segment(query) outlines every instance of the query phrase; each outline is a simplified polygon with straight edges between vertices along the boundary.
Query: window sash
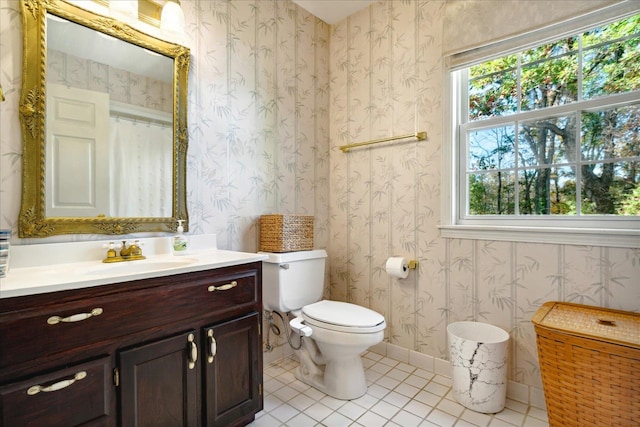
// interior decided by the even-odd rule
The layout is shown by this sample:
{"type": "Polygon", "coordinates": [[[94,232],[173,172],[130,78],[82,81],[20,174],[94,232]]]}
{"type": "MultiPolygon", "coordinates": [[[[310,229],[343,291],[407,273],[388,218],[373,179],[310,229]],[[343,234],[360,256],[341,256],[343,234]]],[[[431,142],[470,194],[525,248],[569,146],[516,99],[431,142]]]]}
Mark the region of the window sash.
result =
{"type": "MultiPolygon", "coordinates": [[[[580,91],[577,101],[570,104],[518,112],[510,115],[457,124],[456,117],[468,120],[468,72],[461,71],[471,65],[518,52],[570,35],[638,13],[637,7],[624,3],[610,8],[604,13],[580,17],[556,27],[554,32],[553,26],[483,48],[473,50],[473,55],[460,54],[447,57],[448,68],[445,72],[445,86],[449,88],[450,98],[445,99],[444,107],[450,118],[444,132],[445,141],[450,140],[452,144],[443,146],[443,158],[446,170],[451,170],[450,174],[443,174],[443,225],[439,227],[443,237],[550,243],[581,244],[636,248],[640,247],[640,218],[620,216],[507,215],[468,216],[467,147],[466,135],[468,131],[551,116],[572,114],[611,107],[620,107],[638,102],[639,92],[605,95],[594,99],[582,100],[580,91]],[[524,38],[531,41],[523,44],[524,38]]],[[[582,138],[578,124],[576,130],[578,141],[582,138]]],[[[578,81],[579,92],[583,82],[578,81]]],[[[577,201],[582,200],[578,192],[577,201]]]]}
{"type": "MultiPolygon", "coordinates": [[[[469,215],[469,174],[474,173],[469,167],[469,141],[467,137],[469,133],[475,130],[481,130],[513,125],[515,129],[515,144],[514,153],[518,152],[519,139],[518,134],[520,125],[527,122],[552,117],[565,117],[575,115],[575,137],[577,142],[581,140],[581,113],[638,104],[640,97],[640,92],[630,92],[628,93],[611,95],[564,105],[528,111],[520,113],[464,123],[460,125],[457,138],[459,142],[458,173],[458,181],[460,186],[458,205],[458,220],[463,221],[485,219],[495,221],[498,217],[502,220],[509,217],[521,215],[530,220],[532,215],[519,214],[519,188],[517,184],[518,172],[523,170],[570,166],[576,166],[576,214],[571,216],[548,215],[532,216],[544,222],[552,218],[569,218],[579,221],[575,225],[581,224],[588,226],[581,218],[595,218],[602,217],[601,221],[617,221],[621,224],[639,222],[640,218],[630,216],[630,221],[622,221],[616,217],[592,215],[581,214],[581,178],[579,166],[584,164],[605,163],[624,161],[639,161],[640,157],[620,157],[598,160],[583,160],[581,153],[576,153],[576,161],[569,161],[528,166],[521,165],[516,157],[514,167],[492,169],[492,172],[515,172],[516,177],[515,194],[515,213],[511,215],[475,215],[469,215]]],[[[463,117],[468,117],[463,107],[463,117]]],[[[580,143],[575,149],[580,149],[580,143]]],[[[478,170],[479,174],[486,173],[478,170]]]]}

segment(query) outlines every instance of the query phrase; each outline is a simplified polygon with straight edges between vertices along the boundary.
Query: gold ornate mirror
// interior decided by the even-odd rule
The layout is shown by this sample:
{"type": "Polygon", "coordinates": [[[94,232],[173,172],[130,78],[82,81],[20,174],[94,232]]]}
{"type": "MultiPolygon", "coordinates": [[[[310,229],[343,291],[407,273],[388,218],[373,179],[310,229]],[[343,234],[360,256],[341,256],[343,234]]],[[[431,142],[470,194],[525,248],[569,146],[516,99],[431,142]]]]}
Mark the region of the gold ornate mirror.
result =
{"type": "Polygon", "coordinates": [[[20,111],[23,139],[23,174],[19,237],[44,237],[62,234],[127,234],[137,232],[169,232],[176,230],[176,220],[184,218],[188,230],[188,216],[186,207],[187,85],[190,57],[188,48],[154,38],[116,20],[97,14],[60,0],[21,0],[23,23],[23,71],[20,111]]]}

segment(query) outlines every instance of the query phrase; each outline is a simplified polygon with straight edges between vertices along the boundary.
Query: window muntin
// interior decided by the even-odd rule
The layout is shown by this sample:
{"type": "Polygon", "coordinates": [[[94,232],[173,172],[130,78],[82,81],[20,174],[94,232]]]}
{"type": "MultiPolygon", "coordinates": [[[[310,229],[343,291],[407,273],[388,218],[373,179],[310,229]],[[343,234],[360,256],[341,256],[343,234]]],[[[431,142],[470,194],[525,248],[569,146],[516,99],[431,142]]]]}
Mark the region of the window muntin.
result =
{"type": "Polygon", "coordinates": [[[626,214],[638,218],[639,212],[632,209],[635,194],[640,193],[640,81],[640,14],[581,34],[476,65],[458,72],[461,93],[468,103],[463,102],[459,129],[461,165],[467,165],[459,180],[461,185],[459,215],[460,220],[484,218],[565,217],[615,218],[626,214]]]}
{"type": "Polygon", "coordinates": [[[522,53],[521,92],[521,110],[526,111],[568,104],[574,102],[578,99],[578,82],[577,75],[578,53],[575,49],[577,43],[574,38],[569,38],[562,41],[542,46],[522,53]]]}

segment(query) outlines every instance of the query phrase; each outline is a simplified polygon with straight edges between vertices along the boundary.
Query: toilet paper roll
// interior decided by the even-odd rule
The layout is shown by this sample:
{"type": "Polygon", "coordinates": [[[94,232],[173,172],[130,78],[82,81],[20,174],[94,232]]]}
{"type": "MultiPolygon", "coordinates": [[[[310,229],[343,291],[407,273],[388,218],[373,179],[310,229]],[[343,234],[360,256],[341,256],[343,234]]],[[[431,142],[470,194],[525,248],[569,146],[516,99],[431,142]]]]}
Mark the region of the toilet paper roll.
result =
{"type": "Polygon", "coordinates": [[[408,262],[405,258],[401,257],[389,257],[386,263],[386,268],[387,274],[391,277],[402,278],[406,278],[409,273],[409,269],[408,262]]]}

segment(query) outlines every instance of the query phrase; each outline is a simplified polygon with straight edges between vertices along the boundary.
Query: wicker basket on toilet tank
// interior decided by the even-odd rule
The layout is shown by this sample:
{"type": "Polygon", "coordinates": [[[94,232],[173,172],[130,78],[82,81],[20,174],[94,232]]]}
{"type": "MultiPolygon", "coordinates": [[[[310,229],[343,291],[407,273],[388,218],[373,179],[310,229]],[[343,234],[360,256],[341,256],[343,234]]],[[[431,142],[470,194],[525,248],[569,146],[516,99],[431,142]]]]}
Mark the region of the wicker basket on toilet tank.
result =
{"type": "Polygon", "coordinates": [[[285,252],[301,251],[313,249],[314,233],[313,227],[314,223],[314,217],[305,215],[279,214],[271,214],[260,216],[260,232],[259,251],[280,253],[285,252]]]}
{"type": "Polygon", "coordinates": [[[532,319],[536,331],[539,360],[550,427],[617,426],[640,426],[640,314],[603,308],[560,302],[547,302],[537,310],[532,319]]]}

